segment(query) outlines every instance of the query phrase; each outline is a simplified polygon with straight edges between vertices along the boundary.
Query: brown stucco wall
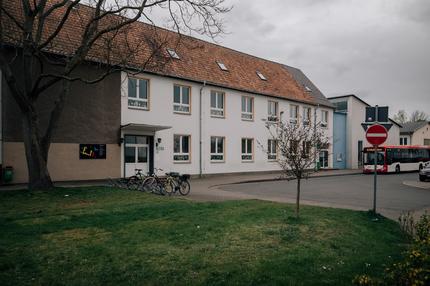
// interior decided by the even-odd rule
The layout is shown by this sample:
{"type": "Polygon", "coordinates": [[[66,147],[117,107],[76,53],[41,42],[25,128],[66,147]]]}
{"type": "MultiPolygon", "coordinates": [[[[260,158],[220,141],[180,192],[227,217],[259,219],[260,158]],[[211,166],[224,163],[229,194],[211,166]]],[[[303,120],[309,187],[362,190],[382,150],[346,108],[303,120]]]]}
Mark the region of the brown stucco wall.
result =
{"type": "MultiPolygon", "coordinates": [[[[59,143],[118,143],[121,116],[120,101],[120,73],[116,73],[96,84],[87,84],[80,82],[74,82],[71,86],[71,93],[66,99],[65,106],[57,127],[53,134],[52,142],[59,143]]],[[[3,80],[2,89],[3,137],[5,142],[22,142],[22,115],[17,105],[12,97],[5,81],[3,80]]],[[[42,129],[46,126],[47,119],[52,109],[52,104],[57,97],[59,91],[61,86],[57,85],[49,89],[39,98],[37,108],[40,112],[40,118],[42,129]]],[[[89,64],[81,66],[76,73],[88,79],[92,79],[97,77],[99,70],[94,66],[89,64]]]]}
{"type": "MultiPolygon", "coordinates": [[[[79,144],[71,143],[52,143],[49,153],[48,167],[52,180],[57,181],[84,180],[90,180],[112,178],[116,178],[120,177],[121,169],[120,161],[121,153],[121,147],[116,144],[107,144],[106,159],[88,160],[79,160],[79,144]]],[[[3,147],[5,152],[4,161],[4,166],[12,166],[14,169],[14,179],[12,183],[23,183],[27,182],[28,174],[24,150],[24,146],[22,142],[5,142],[3,147]]]]}
{"type": "MultiPolygon", "coordinates": [[[[53,133],[51,148],[49,154],[48,166],[52,179],[57,181],[76,180],[101,179],[120,176],[121,158],[120,146],[118,146],[121,117],[120,72],[109,76],[99,83],[90,85],[79,82],[73,82],[71,86],[71,92],[66,99],[64,108],[57,127],[53,133]],[[79,160],[79,144],[107,144],[107,160],[79,160]]],[[[22,115],[8,88],[6,81],[2,79],[1,91],[2,107],[3,153],[3,167],[12,166],[15,171],[15,178],[14,183],[27,182],[27,170],[23,143],[22,124],[22,115]]],[[[37,106],[40,115],[41,129],[44,133],[47,124],[47,120],[61,88],[60,84],[49,89],[40,96],[37,106]]],[[[87,79],[95,79],[101,72],[95,65],[87,64],[79,67],[76,73],[87,79]]]]}

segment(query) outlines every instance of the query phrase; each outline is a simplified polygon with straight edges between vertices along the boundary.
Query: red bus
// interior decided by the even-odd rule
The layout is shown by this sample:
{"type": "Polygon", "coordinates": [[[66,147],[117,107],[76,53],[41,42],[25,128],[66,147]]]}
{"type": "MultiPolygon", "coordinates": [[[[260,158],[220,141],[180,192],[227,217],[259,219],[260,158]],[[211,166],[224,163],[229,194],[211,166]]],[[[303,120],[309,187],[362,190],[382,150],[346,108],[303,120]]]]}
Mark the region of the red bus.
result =
{"type": "MultiPolygon", "coordinates": [[[[401,145],[397,146],[381,146],[377,148],[377,173],[383,173],[394,172],[398,173],[402,171],[418,171],[423,167],[424,163],[430,161],[430,146],[416,146],[401,145]]],[[[364,158],[363,171],[365,173],[369,173],[374,172],[374,166],[375,160],[374,147],[365,147],[363,154],[364,158]]]]}

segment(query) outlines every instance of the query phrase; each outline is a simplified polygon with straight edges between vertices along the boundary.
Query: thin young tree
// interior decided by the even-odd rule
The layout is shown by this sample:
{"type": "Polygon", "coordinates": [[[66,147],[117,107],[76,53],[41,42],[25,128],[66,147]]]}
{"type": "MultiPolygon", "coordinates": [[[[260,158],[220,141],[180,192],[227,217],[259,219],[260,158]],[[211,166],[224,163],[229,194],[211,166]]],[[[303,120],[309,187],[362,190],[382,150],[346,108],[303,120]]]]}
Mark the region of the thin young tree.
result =
{"type": "Polygon", "coordinates": [[[51,188],[53,184],[47,167],[50,144],[73,82],[79,81],[88,84],[94,84],[105,79],[110,75],[123,70],[136,72],[161,69],[164,62],[171,59],[162,53],[167,42],[172,46],[172,41],[180,45],[180,33],[197,33],[214,37],[223,32],[222,21],[218,18],[222,14],[228,12],[230,8],[225,7],[222,0],[97,0],[0,0],[0,66],[3,77],[22,114],[22,131],[29,177],[29,189],[42,188],[51,188]],[[49,114],[46,124],[42,124],[41,115],[37,107],[43,94],[54,87],[60,87],[57,97],[52,100],[52,109],[49,114]],[[172,34],[154,26],[153,12],[158,9],[170,17],[167,24],[178,32],[172,40],[172,34]],[[89,62],[98,69],[92,76],[84,76],[78,72],[79,67],[89,62]],[[147,30],[138,29],[137,20],[148,23],[147,30]]]}
{"type": "Polygon", "coordinates": [[[301,183],[303,179],[307,179],[310,174],[317,171],[316,165],[319,159],[320,151],[328,149],[329,142],[329,138],[326,133],[328,131],[318,122],[313,122],[309,119],[304,121],[298,119],[286,122],[281,121],[277,122],[267,122],[266,127],[269,133],[268,147],[263,149],[268,155],[276,153],[276,161],[282,169],[285,179],[290,180],[296,180],[296,217],[299,217],[300,207],[301,183]]]}

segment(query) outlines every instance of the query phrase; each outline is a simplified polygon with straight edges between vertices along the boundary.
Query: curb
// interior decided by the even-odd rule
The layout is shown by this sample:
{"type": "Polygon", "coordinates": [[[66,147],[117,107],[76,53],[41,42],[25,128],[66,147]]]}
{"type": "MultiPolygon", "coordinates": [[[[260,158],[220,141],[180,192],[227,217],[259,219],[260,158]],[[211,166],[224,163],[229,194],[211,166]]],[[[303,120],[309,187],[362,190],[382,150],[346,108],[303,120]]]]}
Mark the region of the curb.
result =
{"type": "MultiPolygon", "coordinates": [[[[209,186],[209,188],[212,188],[222,186],[251,183],[267,182],[276,181],[288,181],[297,180],[294,178],[289,178],[291,179],[283,178],[271,178],[269,179],[261,179],[249,180],[234,182],[230,183],[220,184],[209,186]]],[[[307,179],[319,178],[326,177],[348,176],[349,175],[359,175],[363,173],[361,172],[358,172],[354,173],[347,173],[335,174],[321,175],[317,175],[311,176],[307,179]]]]}

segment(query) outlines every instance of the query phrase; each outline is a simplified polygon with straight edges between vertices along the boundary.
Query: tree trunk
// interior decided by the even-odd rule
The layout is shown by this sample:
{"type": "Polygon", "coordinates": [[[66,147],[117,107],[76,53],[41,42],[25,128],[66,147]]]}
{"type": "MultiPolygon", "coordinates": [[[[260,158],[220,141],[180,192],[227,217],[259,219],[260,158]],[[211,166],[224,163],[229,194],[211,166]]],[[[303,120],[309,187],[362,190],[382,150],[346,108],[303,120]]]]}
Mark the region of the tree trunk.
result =
{"type": "Polygon", "coordinates": [[[28,190],[43,189],[49,189],[53,187],[52,181],[48,171],[47,164],[49,146],[43,146],[42,141],[40,138],[38,114],[31,107],[29,111],[23,114],[23,135],[28,171],[28,190]]]}
{"type": "Polygon", "coordinates": [[[301,179],[299,178],[297,178],[297,188],[296,205],[296,215],[297,219],[299,217],[300,203],[300,195],[301,179]]]}

